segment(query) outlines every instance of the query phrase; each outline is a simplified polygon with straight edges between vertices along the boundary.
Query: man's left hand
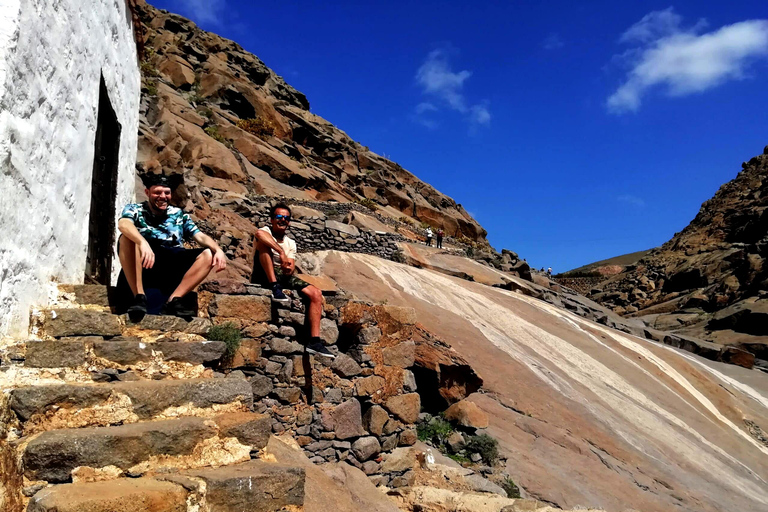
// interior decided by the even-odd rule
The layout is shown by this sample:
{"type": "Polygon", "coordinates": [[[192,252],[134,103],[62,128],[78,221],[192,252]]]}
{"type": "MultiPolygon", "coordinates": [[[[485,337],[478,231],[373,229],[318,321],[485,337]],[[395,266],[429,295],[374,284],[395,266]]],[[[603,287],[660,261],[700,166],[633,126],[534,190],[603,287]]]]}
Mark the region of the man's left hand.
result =
{"type": "Polygon", "coordinates": [[[213,257],[211,266],[216,268],[216,272],[220,272],[224,270],[227,264],[227,258],[223,251],[220,249],[215,252],[213,257]]]}

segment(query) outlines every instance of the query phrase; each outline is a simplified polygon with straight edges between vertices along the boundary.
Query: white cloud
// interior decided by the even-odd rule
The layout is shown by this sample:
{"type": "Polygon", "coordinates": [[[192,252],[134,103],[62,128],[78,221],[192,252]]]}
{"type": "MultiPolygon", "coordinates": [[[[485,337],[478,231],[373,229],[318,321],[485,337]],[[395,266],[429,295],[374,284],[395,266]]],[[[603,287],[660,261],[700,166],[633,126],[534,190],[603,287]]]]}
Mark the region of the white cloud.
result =
{"type": "Polygon", "coordinates": [[[625,194],[626,195],[621,195],[616,198],[618,201],[637,207],[644,207],[646,204],[643,199],[636,196],[625,194]]]}
{"type": "Polygon", "coordinates": [[[634,43],[634,47],[616,58],[629,64],[631,68],[624,82],[607,100],[607,108],[614,113],[639,110],[643,97],[650,89],[660,87],[670,96],[682,96],[707,90],[730,80],[743,79],[747,74],[747,69],[755,59],[768,56],[768,20],[750,20],[728,25],[707,33],[701,33],[707,23],[702,19],[690,28],[681,28],[682,18],[670,8],[650,13],[623,33],[619,42],[634,43]]]}
{"type": "Polygon", "coordinates": [[[427,102],[422,102],[417,105],[415,109],[417,114],[421,114],[427,112],[433,111],[437,111],[438,109],[436,106],[431,103],[427,102]]]}
{"type": "Polygon", "coordinates": [[[547,50],[552,50],[561,48],[566,44],[560,37],[557,33],[550,33],[542,43],[543,48],[547,50]]]}
{"type": "MultiPolygon", "coordinates": [[[[423,93],[443,104],[452,110],[465,114],[471,125],[487,125],[490,121],[491,117],[489,109],[485,105],[479,104],[469,105],[463,91],[464,83],[473,73],[467,70],[453,71],[449,62],[449,48],[435,49],[429,53],[425,61],[419,68],[416,74],[416,82],[421,86],[423,93]]],[[[423,102],[416,106],[417,114],[439,111],[438,107],[433,102],[423,102]]]]}
{"type": "Polygon", "coordinates": [[[221,24],[221,15],[225,6],[226,0],[176,0],[176,2],[184,12],[187,12],[192,19],[198,23],[204,23],[221,24]]]}

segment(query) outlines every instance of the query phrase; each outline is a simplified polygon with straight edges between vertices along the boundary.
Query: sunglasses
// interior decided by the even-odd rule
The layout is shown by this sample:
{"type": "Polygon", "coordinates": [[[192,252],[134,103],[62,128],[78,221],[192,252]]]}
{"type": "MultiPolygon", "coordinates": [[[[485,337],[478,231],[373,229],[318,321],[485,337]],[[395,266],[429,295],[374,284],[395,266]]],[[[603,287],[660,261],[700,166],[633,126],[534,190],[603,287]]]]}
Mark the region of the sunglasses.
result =
{"type": "Polygon", "coordinates": [[[276,214],[274,217],[275,220],[284,220],[288,222],[292,219],[291,218],[290,215],[286,215],[276,214]]]}

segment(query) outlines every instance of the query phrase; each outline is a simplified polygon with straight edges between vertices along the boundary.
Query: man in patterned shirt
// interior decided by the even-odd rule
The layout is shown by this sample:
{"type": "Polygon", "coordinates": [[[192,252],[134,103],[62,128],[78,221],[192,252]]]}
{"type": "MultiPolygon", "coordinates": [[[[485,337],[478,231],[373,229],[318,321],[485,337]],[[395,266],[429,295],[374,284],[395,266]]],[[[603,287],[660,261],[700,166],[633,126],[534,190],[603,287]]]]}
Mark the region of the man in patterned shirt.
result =
{"type": "Polygon", "coordinates": [[[214,240],[200,231],[190,217],[179,208],[170,205],[171,189],[169,179],[162,175],[152,175],[145,181],[147,202],[126,205],[117,224],[122,235],[118,242],[118,252],[124,275],[134,297],[127,311],[132,321],[137,322],[148,312],[144,283],[159,289],[169,298],[162,309],[162,314],[190,317],[196,313],[181,300],[188,293],[196,289],[214,267],[219,272],[226,268],[227,258],[214,240]],[[185,240],[193,240],[203,247],[195,249],[187,249],[182,245],[185,240]]]}

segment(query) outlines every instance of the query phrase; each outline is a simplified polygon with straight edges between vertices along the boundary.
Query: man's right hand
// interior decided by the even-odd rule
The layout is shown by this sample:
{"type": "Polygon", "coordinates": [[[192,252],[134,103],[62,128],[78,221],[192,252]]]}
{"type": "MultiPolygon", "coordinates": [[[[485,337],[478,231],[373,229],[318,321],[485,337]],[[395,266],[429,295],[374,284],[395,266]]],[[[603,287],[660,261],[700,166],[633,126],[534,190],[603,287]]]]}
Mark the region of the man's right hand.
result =
{"type": "Polygon", "coordinates": [[[155,260],[155,255],[147,241],[143,240],[139,246],[139,250],[141,258],[143,268],[148,269],[152,268],[154,264],[155,260]]]}

